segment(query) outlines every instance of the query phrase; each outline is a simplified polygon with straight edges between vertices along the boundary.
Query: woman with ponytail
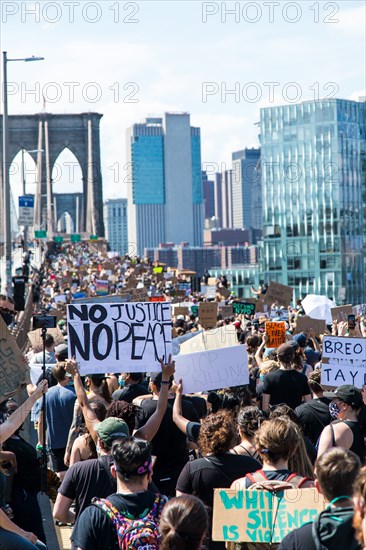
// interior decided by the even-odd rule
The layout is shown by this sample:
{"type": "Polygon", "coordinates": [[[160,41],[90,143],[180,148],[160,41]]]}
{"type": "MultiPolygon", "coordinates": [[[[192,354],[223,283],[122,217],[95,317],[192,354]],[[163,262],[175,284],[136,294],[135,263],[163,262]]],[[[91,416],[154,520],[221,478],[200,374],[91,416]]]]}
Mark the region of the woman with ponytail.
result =
{"type": "Polygon", "coordinates": [[[194,496],[190,495],[184,495],[172,499],[164,506],[159,527],[162,538],[160,550],[199,550],[208,527],[208,516],[204,505],[201,500],[194,496]]]}

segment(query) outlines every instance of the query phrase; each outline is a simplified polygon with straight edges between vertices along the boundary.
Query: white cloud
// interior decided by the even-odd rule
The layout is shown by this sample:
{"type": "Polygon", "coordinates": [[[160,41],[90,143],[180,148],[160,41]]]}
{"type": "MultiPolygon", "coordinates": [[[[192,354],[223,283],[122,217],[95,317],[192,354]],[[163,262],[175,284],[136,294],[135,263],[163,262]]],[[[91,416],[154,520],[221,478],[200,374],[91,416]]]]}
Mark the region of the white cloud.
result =
{"type": "Polygon", "coordinates": [[[366,5],[364,3],[358,7],[351,9],[341,9],[334,18],[338,20],[338,24],[330,25],[334,30],[339,31],[350,32],[353,34],[365,34],[366,28],[366,5]]]}

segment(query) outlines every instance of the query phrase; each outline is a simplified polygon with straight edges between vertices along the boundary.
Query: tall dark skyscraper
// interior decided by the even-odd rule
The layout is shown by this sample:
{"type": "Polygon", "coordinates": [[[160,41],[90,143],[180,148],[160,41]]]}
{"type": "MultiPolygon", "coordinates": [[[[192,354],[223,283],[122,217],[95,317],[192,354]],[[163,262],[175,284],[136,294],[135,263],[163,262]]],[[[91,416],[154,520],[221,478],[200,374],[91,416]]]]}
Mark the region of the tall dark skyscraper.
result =
{"type": "Polygon", "coordinates": [[[232,193],[233,215],[233,226],[236,228],[247,228],[254,227],[253,210],[253,203],[257,203],[261,198],[261,187],[255,184],[258,178],[258,173],[256,169],[260,156],[260,149],[254,148],[250,149],[246,148],[243,150],[232,153],[232,193]]]}

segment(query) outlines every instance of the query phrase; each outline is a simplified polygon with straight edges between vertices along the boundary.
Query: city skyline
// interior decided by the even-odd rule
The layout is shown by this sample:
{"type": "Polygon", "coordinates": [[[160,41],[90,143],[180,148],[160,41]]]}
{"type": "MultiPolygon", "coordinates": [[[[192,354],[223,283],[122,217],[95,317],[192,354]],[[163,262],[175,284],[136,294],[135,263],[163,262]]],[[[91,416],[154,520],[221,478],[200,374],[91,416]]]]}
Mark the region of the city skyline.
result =
{"type": "MultiPolygon", "coordinates": [[[[255,11],[243,11],[246,4],[259,5],[255,2],[241,2],[241,14],[224,14],[220,3],[167,2],[136,2],[135,15],[121,3],[121,14],[114,13],[111,2],[103,2],[100,20],[90,21],[99,15],[91,10],[82,13],[83,4],[75,8],[74,20],[70,23],[65,4],[60,3],[59,13],[38,3],[18,3],[19,11],[11,15],[9,6],[17,3],[3,3],[3,47],[11,58],[34,54],[45,56],[45,61],[35,64],[9,64],[9,114],[48,112],[75,112],[96,111],[104,114],[101,130],[102,164],[105,200],[116,194],[116,183],[121,182],[117,196],[126,196],[124,129],[148,115],[169,111],[190,111],[192,125],[202,127],[202,161],[208,165],[209,174],[229,169],[231,153],[246,147],[258,147],[258,130],[260,107],[292,102],[297,89],[289,83],[295,83],[301,90],[301,101],[329,95],[347,99],[364,94],[364,5],[360,1],[337,2],[337,9],[325,11],[323,6],[315,2],[313,11],[303,8],[299,21],[291,23],[297,14],[290,10],[283,12],[284,2],[273,12],[274,22],[270,22],[268,8],[262,10],[262,16],[254,23],[255,11]],[[252,102],[257,87],[261,93],[262,99],[252,102]],[[25,12],[24,4],[34,9],[35,15],[25,12]],[[164,33],[155,32],[164,23],[164,33]],[[120,17],[119,25],[112,19],[120,17]],[[187,41],[187,27],[191,32],[187,41]],[[250,88],[247,83],[257,83],[250,88]]],[[[226,2],[227,10],[237,4],[226,2]]]]}

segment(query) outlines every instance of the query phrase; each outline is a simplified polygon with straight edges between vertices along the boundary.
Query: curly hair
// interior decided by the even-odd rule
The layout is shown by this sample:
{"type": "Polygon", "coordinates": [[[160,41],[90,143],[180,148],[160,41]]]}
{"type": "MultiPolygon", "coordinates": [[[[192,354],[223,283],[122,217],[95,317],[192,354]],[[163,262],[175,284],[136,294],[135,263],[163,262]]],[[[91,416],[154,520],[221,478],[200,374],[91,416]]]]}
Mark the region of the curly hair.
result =
{"type": "Polygon", "coordinates": [[[108,406],[106,414],[106,418],[115,417],[123,419],[126,423],[129,429],[129,432],[132,434],[136,424],[136,418],[141,412],[141,408],[131,403],[122,400],[120,401],[114,401],[108,406]]]}
{"type": "Polygon", "coordinates": [[[259,428],[262,421],[263,421],[267,418],[262,411],[257,407],[251,406],[240,409],[237,419],[237,422],[240,430],[245,436],[250,438],[253,437],[259,428]]]}
{"type": "Polygon", "coordinates": [[[198,445],[202,455],[217,454],[228,452],[236,442],[237,438],[237,429],[231,413],[226,410],[221,410],[216,413],[210,415],[203,420],[201,424],[200,433],[198,441],[198,445]]]}

